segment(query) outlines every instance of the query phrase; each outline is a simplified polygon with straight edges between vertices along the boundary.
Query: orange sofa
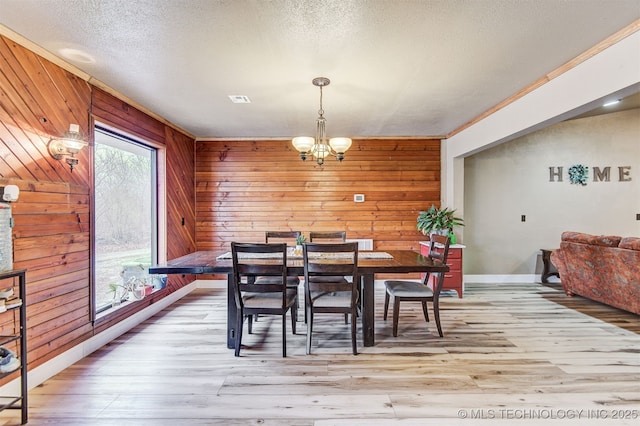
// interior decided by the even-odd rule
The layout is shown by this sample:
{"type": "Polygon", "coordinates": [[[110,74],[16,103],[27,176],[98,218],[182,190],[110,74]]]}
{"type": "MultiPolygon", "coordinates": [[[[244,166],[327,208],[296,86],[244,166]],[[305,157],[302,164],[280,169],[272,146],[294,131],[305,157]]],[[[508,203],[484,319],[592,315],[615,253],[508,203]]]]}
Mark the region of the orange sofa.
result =
{"type": "Polygon", "coordinates": [[[576,294],[602,303],[640,315],[640,237],[598,236],[576,232],[563,232],[559,249],[552,251],[551,260],[560,273],[561,281],[566,294],[571,296],[576,294]]]}

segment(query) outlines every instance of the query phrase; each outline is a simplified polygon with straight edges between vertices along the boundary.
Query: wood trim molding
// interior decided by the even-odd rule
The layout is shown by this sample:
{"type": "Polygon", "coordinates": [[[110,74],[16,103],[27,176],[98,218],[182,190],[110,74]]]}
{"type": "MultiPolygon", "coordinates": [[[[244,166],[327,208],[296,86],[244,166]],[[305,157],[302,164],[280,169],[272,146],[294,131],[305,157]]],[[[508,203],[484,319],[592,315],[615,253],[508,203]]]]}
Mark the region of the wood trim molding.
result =
{"type": "MultiPolygon", "coordinates": [[[[271,138],[263,137],[241,137],[237,138],[217,137],[199,137],[194,140],[197,142],[217,142],[224,141],[222,142],[233,141],[254,141],[258,140],[263,141],[272,141],[276,142],[287,141],[291,141],[293,135],[290,137],[275,137],[271,138]]],[[[389,140],[408,141],[430,139],[442,139],[446,137],[444,135],[421,136],[414,135],[410,136],[352,136],[352,138],[363,141],[372,140],[389,140]]]]}
{"type": "Polygon", "coordinates": [[[577,66],[608,48],[640,30],[640,18],[631,24],[610,36],[571,60],[562,65],[496,105],[465,124],[446,135],[444,139],[448,139],[479,122],[540,87],[577,66]]]}

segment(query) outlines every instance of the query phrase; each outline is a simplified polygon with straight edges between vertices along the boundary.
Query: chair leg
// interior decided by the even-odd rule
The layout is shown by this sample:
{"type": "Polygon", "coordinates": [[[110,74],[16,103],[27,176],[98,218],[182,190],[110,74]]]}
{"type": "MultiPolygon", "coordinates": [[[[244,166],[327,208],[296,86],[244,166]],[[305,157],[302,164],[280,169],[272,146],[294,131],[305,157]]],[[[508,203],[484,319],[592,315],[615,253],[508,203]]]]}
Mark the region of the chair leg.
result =
{"type": "Polygon", "coordinates": [[[427,302],[423,300],[422,302],[423,314],[426,321],[427,322],[429,322],[429,318],[427,306],[427,302]]]}
{"type": "Polygon", "coordinates": [[[387,315],[389,303],[390,298],[389,293],[385,291],[385,295],[384,310],[384,316],[383,318],[386,322],[387,318],[387,315]]]}
{"type": "MultiPolygon", "coordinates": [[[[296,290],[295,307],[295,318],[297,322],[298,308],[300,305],[299,296],[299,292],[297,287],[296,290]]],[[[295,330],[294,333],[295,335],[295,330]]]]}
{"type": "MultiPolygon", "coordinates": [[[[345,313],[344,316],[345,325],[346,324],[348,324],[348,320],[349,314],[345,313]]],[[[355,321],[355,317],[356,316],[352,317],[352,322],[355,321]]]]}
{"type": "MultiPolygon", "coordinates": [[[[248,333],[251,334],[252,334],[252,328],[254,317],[254,315],[249,315],[248,318],[248,333]]],[[[257,317],[256,320],[257,322],[257,317]]]]}
{"type": "Polygon", "coordinates": [[[352,349],[353,355],[357,355],[358,354],[357,349],[357,339],[356,330],[357,326],[356,313],[357,309],[354,307],[352,310],[351,332],[352,345],[352,349]]]}
{"type": "Polygon", "coordinates": [[[286,328],[287,319],[286,317],[286,312],[282,314],[282,356],[286,358],[286,333],[287,335],[286,328]]]}
{"type": "Polygon", "coordinates": [[[435,319],[438,331],[440,337],[443,337],[443,334],[440,321],[439,308],[439,301],[436,297],[433,302],[434,312],[435,319]]]}
{"type": "Polygon", "coordinates": [[[235,355],[237,358],[240,354],[241,343],[243,331],[244,314],[240,308],[237,313],[236,324],[235,349],[235,355]]]}
{"type": "Polygon", "coordinates": [[[400,300],[398,297],[394,297],[393,312],[393,337],[397,337],[398,330],[399,310],[400,304],[400,300]]]}
{"type": "Polygon", "coordinates": [[[291,309],[291,318],[292,334],[296,334],[297,310],[298,312],[297,303],[296,301],[295,307],[294,305],[291,309]]]}
{"type": "Polygon", "coordinates": [[[308,356],[311,352],[311,339],[312,335],[313,319],[313,313],[310,308],[306,310],[307,314],[307,330],[306,349],[306,353],[308,356]]]}

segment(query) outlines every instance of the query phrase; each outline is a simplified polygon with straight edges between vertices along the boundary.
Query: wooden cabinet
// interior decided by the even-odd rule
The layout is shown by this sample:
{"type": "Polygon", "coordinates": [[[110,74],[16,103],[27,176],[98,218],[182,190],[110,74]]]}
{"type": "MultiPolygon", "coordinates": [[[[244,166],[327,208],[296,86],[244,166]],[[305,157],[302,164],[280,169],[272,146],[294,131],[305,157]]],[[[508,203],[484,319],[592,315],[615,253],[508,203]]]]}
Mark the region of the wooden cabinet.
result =
{"type": "MultiPolygon", "coordinates": [[[[445,274],[445,279],[443,287],[443,290],[454,290],[457,292],[459,299],[463,297],[464,284],[463,281],[463,250],[466,246],[459,244],[450,245],[447,264],[451,270],[445,274]]],[[[421,254],[425,255],[429,254],[429,242],[420,242],[421,254]]]]}
{"type": "MultiPolygon", "coordinates": [[[[18,299],[11,302],[17,305],[17,301],[19,298],[21,302],[18,306],[12,307],[7,307],[6,311],[0,312],[2,327],[2,332],[0,336],[0,346],[5,347],[11,351],[13,345],[17,350],[15,352],[20,362],[20,366],[18,369],[20,376],[20,396],[10,396],[0,395],[0,411],[7,409],[21,409],[21,424],[26,424],[28,420],[28,416],[27,397],[28,393],[27,380],[27,354],[26,331],[26,310],[25,291],[26,287],[25,270],[12,270],[0,272],[0,289],[12,288],[18,299]]],[[[14,370],[6,373],[0,373],[0,378],[14,373],[14,370]]]]}

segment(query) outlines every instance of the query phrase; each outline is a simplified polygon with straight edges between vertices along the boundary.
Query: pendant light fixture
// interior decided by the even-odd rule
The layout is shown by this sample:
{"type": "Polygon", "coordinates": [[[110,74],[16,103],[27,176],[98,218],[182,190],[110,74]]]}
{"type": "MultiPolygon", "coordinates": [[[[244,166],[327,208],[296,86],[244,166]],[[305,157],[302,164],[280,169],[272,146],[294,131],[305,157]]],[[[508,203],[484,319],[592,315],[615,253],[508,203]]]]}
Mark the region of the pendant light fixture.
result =
{"type": "Polygon", "coordinates": [[[353,141],[349,138],[341,137],[332,138],[328,140],[326,136],[326,120],[323,115],[324,113],[322,101],[322,89],[330,84],[330,80],[325,77],[317,77],[312,80],[312,84],[320,88],[320,107],[318,111],[319,116],[316,121],[316,134],[315,138],[307,136],[296,137],[291,140],[294,147],[300,154],[300,158],[304,161],[310,156],[315,157],[317,165],[323,165],[325,158],[329,155],[335,156],[339,162],[344,159],[344,154],[350,147],[353,141]]]}

